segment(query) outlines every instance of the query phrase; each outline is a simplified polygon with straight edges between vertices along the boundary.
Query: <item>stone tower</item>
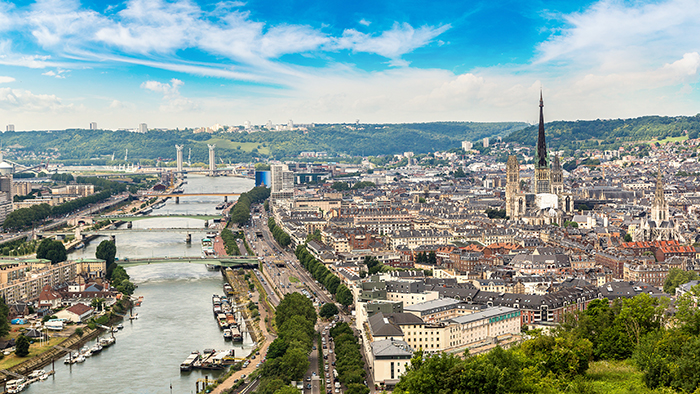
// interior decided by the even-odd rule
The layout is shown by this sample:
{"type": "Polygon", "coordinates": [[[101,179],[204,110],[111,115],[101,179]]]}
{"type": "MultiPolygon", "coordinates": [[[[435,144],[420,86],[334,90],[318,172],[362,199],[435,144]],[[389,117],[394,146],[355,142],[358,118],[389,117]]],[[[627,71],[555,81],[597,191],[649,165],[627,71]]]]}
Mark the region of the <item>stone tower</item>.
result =
{"type": "Polygon", "coordinates": [[[653,221],[658,225],[665,221],[669,221],[669,208],[667,203],[665,199],[663,188],[663,179],[662,174],[661,167],[659,167],[658,172],[654,200],[652,204],[651,213],[651,220],[653,221]]]}
{"type": "Polygon", "coordinates": [[[540,97],[540,108],[539,127],[537,145],[537,154],[535,158],[535,184],[534,191],[536,194],[547,193],[552,193],[551,186],[551,181],[549,161],[547,151],[545,135],[543,111],[543,104],[542,91],[540,97]]]}
{"type": "Polygon", "coordinates": [[[506,216],[513,218],[520,216],[520,213],[518,208],[517,195],[520,189],[520,185],[519,164],[516,155],[509,155],[506,168],[507,172],[506,187],[506,216]]]}
{"type": "Polygon", "coordinates": [[[563,192],[563,171],[560,162],[559,156],[555,155],[552,165],[551,174],[551,192],[554,194],[561,195],[563,192]]]}

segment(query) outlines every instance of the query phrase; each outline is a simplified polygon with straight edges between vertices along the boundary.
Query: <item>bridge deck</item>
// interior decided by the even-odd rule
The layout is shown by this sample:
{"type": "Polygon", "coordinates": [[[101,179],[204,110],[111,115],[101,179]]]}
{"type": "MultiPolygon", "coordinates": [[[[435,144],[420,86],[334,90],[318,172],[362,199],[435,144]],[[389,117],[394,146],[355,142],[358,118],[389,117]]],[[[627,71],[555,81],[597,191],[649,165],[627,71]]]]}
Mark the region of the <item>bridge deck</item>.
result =
{"type": "Polygon", "coordinates": [[[115,261],[117,264],[123,266],[134,266],[151,264],[174,263],[208,264],[226,268],[230,267],[249,266],[256,266],[260,263],[257,258],[224,257],[216,258],[177,257],[156,257],[152,258],[141,258],[115,261]]]}

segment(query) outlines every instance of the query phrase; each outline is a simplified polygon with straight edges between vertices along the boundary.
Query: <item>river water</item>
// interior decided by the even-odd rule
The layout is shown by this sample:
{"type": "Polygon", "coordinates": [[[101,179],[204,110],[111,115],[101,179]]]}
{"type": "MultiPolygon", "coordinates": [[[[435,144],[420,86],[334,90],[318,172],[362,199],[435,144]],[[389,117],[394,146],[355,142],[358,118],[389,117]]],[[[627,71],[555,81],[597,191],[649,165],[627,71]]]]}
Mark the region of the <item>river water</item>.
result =
{"type": "MultiPolygon", "coordinates": [[[[124,322],[124,329],[114,334],[117,340],[113,346],[79,364],[67,366],[60,360],[56,361],[56,374],[46,381],[33,384],[24,392],[33,394],[80,393],[103,394],[126,393],[195,393],[195,381],[206,376],[211,380],[219,375],[213,371],[194,371],[180,374],[179,365],[191,351],[209,348],[220,350],[233,348],[236,357],[245,357],[255,345],[245,332],[243,344],[224,341],[213,315],[211,300],[212,294],[222,294],[223,279],[220,273],[208,271],[203,264],[172,263],[139,266],[126,268],[132,280],[138,287],[134,296],[145,296],[142,306],[134,309],[139,319],[124,322]]],[[[118,258],[190,256],[200,256],[203,233],[192,232],[192,245],[185,244],[185,233],[165,232],[135,232],[116,235],[117,253],[118,258]]],[[[254,185],[252,180],[229,177],[210,178],[202,176],[188,175],[185,192],[247,191],[254,185]]],[[[172,199],[153,214],[214,214],[216,205],[222,201],[222,197],[182,197],[177,205],[172,199]]],[[[133,228],[202,228],[204,221],[197,219],[173,218],[135,220],[133,228]]],[[[71,254],[68,258],[94,257],[95,250],[101,239],[96,239],[84,248],[71,254]]]]}

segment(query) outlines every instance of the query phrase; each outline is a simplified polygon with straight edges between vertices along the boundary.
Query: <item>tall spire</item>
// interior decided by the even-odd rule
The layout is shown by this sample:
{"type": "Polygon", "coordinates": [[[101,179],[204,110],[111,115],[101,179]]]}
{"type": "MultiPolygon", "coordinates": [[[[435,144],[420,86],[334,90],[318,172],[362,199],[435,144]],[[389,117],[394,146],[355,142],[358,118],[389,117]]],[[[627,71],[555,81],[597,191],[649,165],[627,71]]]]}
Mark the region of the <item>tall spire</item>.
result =
{"type": "Polygon", "coordinates": [[[545,136],[544,121],[543,111],[544,103],[543,105],[542,89],[540,92],[540,103],[539,105],[540,109],[539,128],[537,146],[537,153],[536,168],[545,168],[549,166],[545,136]]]}

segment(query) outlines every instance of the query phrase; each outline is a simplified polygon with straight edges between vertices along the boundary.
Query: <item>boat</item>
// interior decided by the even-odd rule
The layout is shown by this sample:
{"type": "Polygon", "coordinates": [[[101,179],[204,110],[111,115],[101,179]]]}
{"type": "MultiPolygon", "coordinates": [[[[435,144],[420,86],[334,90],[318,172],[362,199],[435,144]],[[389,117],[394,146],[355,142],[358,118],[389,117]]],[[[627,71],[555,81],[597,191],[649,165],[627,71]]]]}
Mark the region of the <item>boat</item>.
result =
{"type": "Polygon", "coordinates": [[[81,363],[85,361],[87,359],[81,354],[74,359],[74,362],[79,363],[81,363]]]}
{"type": "Polygon", "coordinates": [[[130,315],[129,318],[131,320],[139,319],[138,318],[138,313],[134,315],[130,315]]]}
{"type": "Polygon", "coordinates": [[[108,347],[114,344],[116,340],[112,337],[106,337],[100,339],[99,344],[104,348],[108,347]]]}
{"type": "Polygon", "coordinates": [[[238,327],[237,323],[233,314],[227,314],[226,316],[228,325],[230,328],[234,328],[238,327]]]}
{"type": "Polygon", "coordinates": [[[222,209],[226,208],[227,203],[225,202],[223,202],[219,204],[214,208],[217,210],[224,210],[222,209]]]}
{"type": "Polygon", "coordinates": [[[225,340],[232,340],[232,330],[227,328],[223,330],[223,336],[225,340]]]}
{"type": "Polygon", "coordinates": [[[90,352],[91,351],[93,355],[96,354],[100,353],[103,349],[102,345],[98,342],[94,345],[94,346],[90,348],[90,352]]]}
{"type": "Polygon", "coordinates": [[[11,380],[6,382],[6,389],[7,393],[18,393],[24,390],[28,385],[28,383],[26,379],[22,378],[23,379],[19,379],[11,380]]]}
{"type": "Polygon", "coordinates": [[[112,332],[118,332],[119,329],[117,327],[113,327],[112,330],[112,332]]]}
{"type": "Polygon", "coordinates": [[[121,323],[120,323],[116,326],[118,330],[120,330],[124,328],[123,324],[121,323]]]}
{"type": "Polygon", "coordinates": [[[45,370],[34,370],[28,375],[26,376],[30,379],[37,379],[42,375],[46,374],[45,370]]]}
{"type": "Polygon", "coordinates": [[[240,331],[237,327],[233,327],[235,328],[231,328],[232,336],[232,341],[237,342],[242,342],[243,340],[243,338],[240,331]]]}
{"type": "Polygon", "coordinates": [[[222,313],[220,313],[216,316],[217,318],[217,322],[219,326],[219,328],[223,330],[224,329],[228,328],[228,325],[226,315],[222,313]]]}
{"type": "Polygon", "coordinates": [[[200,359],[200,355],[198,351],[193,351],[187,358],[187,359],[183,361],[180,366],[180,370],[183,371],[190,371],[193,367],[194,363],[200,359]]]}
{"type": "Polygon", "coordinates": [[[82,243],[77,244],[74,248],[76,250],[82,249],[85,246],[84,243],[80,242],[82,243]]]}

